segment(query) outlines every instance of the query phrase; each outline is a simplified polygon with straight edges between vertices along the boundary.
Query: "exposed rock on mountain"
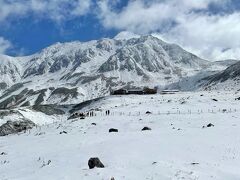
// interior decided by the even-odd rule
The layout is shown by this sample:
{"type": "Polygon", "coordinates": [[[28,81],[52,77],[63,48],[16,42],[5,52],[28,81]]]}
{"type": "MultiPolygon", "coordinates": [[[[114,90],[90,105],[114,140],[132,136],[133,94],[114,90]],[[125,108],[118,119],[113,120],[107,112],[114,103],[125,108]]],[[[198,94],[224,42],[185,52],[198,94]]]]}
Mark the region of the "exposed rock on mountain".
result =
{"type": "Polygon", "coordinates": [[[0,126],[0,136],[5,136],[11,134],[19,133],[20,132],[25,131],[34,127],[35,125],[32,121],[28,120],[24,120],[20,121],[8,121],[4,124],[0,126]]]}

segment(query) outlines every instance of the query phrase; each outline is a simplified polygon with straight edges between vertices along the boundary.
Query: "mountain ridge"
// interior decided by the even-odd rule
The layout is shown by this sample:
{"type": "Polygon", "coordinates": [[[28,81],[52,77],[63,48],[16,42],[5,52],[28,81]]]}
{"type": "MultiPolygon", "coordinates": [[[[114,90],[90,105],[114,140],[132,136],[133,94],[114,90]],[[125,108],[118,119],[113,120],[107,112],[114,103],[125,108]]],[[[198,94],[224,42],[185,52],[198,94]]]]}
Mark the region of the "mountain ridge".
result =
{"type": "MultiPolygon", "coordinates": [[[[0,108],[40,104],[77,103],[87,100],[107,95],[109,94],[111,89],[116,89],[128,86],[135,86],[139,87],[148,86],[158,86],[162,87],[179,81],[184,78],[192,76],[204,70],[209,69],[209,71],[219,71],[224,69],[228,66],[220,63],[216,64],[198,57],[175,44],[167,43],[151,35],[136,37],[128,39],[110,39],[106,38],[87,42],[81,42],[77,41],[65,43],[57,43],[40,51],[32,55],[23,57],[16,57],[0,56],[0,60],[5,59],[0,65],[0,73],[3,78],[0,84],[0,108]]],[[[207,73],[203,77],[210,75],[207,73]]]]}

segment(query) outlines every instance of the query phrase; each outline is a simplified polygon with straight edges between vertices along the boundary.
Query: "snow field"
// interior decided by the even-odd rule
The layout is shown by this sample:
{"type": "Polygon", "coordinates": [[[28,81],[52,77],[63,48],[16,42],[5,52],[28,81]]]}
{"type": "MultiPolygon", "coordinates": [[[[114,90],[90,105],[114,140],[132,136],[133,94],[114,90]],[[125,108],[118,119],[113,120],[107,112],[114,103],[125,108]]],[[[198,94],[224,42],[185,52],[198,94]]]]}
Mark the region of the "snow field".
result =
{"type": "MultiPolygon", "coordinates": [[[[83,120],[77,119],[67,120],[61,119],[57,122],[41,125],[24,134],[14,135],[0,138],[0,153],[6,151],[7,155],[0,155],[0,180],[30,180],[34,179],[69,180],[73,179],[90,180],[110,180],[110,178],[132,180],[138,179],[174,180],[182,179],[193,180],[240,180],[240,148],[239,101],[233,100],[239,95],[232,92],[197,92],[195,93],[182,93],[170,95],[138,96],[117,96],[107,97],[87,107],[82,111],[101,107],[102,112],[97,112],[97,116],[88,117],[83,120]],[[89,157],[99,157],[106,168],[89,170],[87,164],[89,157]],[[193,111],[201,109],[204,113],[190,113],[171,114],[156,113],[167,111],[174,112],[178,109],[182,112],[193,111]],[[117,128],[119,133],[108,133],[109,128],[117,128]],[[144,126],[150,127],[152,131],[140,131],[144,126]],[[110,108],[111,116],[105,116],[104,112],[110,108]],[[201,128],[210,123],[215,127],[201,128]],[[208,109],[216,109],[214,113],[208,111],[208,109]],[[227,108],[228,112],[217,111],[227,108]],[[146,110],[151,112],[154,114],[146,114],[146,110]],[[66,130],[67,134],[59,133],[66,130]],[[213,97],[219,101],[212,101],[213,97]],[[141,112],[136,115],[132,112],[141,112]],[[121,111],[126,113],[120,115],[121,111]],[[96,122],[96,126],[91,124],[96,122]],[[182,103],[183,99],[187,102],[182,103]]],[[[40,117],[53,118],[36,114],[36,122],[43,124],[40,117]]],[[[28,118],[34,118],[33,114],[29,114],[28,118]]]]}

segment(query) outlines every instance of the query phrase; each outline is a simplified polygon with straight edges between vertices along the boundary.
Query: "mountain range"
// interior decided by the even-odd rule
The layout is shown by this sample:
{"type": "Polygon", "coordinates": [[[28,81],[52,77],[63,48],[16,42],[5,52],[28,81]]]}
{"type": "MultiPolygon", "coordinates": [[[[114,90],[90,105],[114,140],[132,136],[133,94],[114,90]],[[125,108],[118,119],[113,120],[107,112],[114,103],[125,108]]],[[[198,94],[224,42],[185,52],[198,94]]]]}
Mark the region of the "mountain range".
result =
{"type": "Polygon", "coordinates": [[[157,87],[161,89],[171,88],[183,90],[193,90],[202,89],[206,90],[213,89],[222,89],[223,83],[228,84],[225,86],[234,88],[240,73],[240,63],[235,60],[230,60],[214,62],[203,59],[187,51],[175,44],[167,43],[156,37],[151,35],[143,36],[132,35],[126,37],[126,33],[122,33],[111,39],[108,38],[86,42],[80,42],[58,43],[46,48],[35,54],[23,57],[12,57],[0,54],[0,108],[5,108],[45,104],[72,104],[77,103],[107,95],[114,89],[136,87],[157,87]]]}

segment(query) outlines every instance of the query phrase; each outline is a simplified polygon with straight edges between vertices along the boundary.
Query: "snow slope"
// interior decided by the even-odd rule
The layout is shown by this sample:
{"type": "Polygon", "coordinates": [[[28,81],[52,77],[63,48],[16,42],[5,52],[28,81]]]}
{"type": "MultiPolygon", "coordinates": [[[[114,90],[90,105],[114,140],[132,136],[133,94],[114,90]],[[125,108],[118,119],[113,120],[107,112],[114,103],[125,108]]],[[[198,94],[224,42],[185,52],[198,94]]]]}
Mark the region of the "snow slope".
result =
{"type": "Polygon", "coordinates": [[[44,179],[59,180],[69,180],[73,179],[90,180],[102,179],[107,180],[111,178],[131,180],[135,179],[172,180],[184,179],[191,180],[240,180],[240,137],[239,114],[240,116],[239,102],[234,99],[240,96],[234,92],[196,92],[194,93],[182,93],[170,95],[132,96],[118,96],[106,97],[90,104],[81,111],[92,109],[99,108],[103,111],[94,111],[98,115],[82,120],[78,119],[64,120],[40,126],[26,133],[4,137],[0,137],[0,153],[5,151],[6,155],[0,155],[0,179],[6,180],[40,180],[44,179]],[[87,164],[89,157],[99,157],[106,168],[89,170],[87,164]],[[119,133],[108,133],[109,128],[117,128],[119,133]],[[145,126],[151,127],[152,131],[140,131],[145,126]],[[108,108],[111,113],[109,117],[104,114],[108,108]],[[210,123],[215,127],[201,128],[210,123]],[[65,130],[68,134],[59,134],[65,130]],[[153,114],[145,114],[146,110],[153,114]],[[215,98],[219,101],[211,100],[215,98]],[[91,124],[96,122],[96,126],[91,124]]]}
{"type": "Polygon", "coordinates": [[[211,76],[205,78],[206,82],[204,85],[204,88],[210,90],[238,90],[239,92],[240,88],[240,62],[238,62],[230,66],[224,70],[211,76]]]}

